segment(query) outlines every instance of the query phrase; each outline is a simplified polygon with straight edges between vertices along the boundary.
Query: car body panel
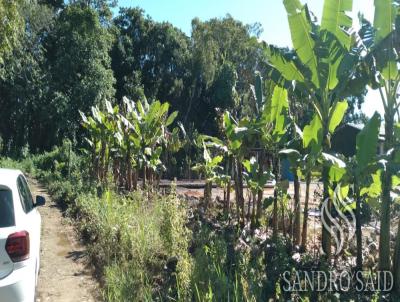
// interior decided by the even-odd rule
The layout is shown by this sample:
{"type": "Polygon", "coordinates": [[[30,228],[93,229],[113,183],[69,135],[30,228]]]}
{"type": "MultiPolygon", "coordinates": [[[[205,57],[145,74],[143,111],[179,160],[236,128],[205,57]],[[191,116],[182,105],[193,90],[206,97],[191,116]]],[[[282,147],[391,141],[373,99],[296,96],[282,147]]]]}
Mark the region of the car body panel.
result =
{"type": "Polygon", "coordinates": [[[25,178],[21,172],[17,170],[0,169],[0,188],[7,188],[11,190],[13,199],[15,220],[15,226],[0,228],[0,302],[15,302],[34,301],[35,290],[40,263],[40,246],[41,224],[41,217],[37,208],[33,206],[29,211],[25,212],[20,191],[22,187],[27,188],[31,199],[30,190],[25,178]],[[23,261],[17,262],[12,262],[5,249],[6,242],[9,235],[21,231],[25,231],[29,232],[30,250],[29,258],[23,261]],[[19,185],[17,184],[18,178],[21,178],[19,185]]]}

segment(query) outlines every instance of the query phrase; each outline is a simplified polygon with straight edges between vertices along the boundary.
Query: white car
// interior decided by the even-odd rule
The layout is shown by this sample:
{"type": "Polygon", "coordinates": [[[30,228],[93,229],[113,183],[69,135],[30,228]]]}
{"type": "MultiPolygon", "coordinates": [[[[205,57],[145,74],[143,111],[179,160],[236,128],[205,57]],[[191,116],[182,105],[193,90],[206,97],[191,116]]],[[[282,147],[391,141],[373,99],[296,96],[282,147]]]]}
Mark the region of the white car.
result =
{"type": "Polygon", "coordinates": [[[35,292],[37,283],[40,264],[40,249],[41,217],[37,207],[45,204],[45,199],[39,195],[34,202],[25,177],[21,171],[8,169],[0,169],[0,302],[33,302],[35,299],[35,292]]]}

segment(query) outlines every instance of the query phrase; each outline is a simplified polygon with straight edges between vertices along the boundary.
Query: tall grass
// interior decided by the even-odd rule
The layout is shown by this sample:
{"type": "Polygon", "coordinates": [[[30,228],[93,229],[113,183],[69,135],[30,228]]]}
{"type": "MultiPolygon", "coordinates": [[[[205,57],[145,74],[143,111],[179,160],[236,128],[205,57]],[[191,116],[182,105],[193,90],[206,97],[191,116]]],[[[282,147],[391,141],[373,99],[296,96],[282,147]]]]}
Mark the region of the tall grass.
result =
{"type": "Polygon", "coordinates": [[[150,195],[139,191],[123,196],[108,190],[101,198],[91,195],[79,195],[75,206],[78,208],[80,229],[89,243],[89,253],[97,266],[103,270],[104,294],[107,301],[149,301],[156,297],[171,298],[184,301],[190,294],[191,263],[188,248],[189,232],[185,226],[186,220],[185,208],[181,204],[175,194],[161,196],[155,193],[150,195]],[[177,263],[175,268],[166,268],[170,259],[176,259],[177,263]]]}

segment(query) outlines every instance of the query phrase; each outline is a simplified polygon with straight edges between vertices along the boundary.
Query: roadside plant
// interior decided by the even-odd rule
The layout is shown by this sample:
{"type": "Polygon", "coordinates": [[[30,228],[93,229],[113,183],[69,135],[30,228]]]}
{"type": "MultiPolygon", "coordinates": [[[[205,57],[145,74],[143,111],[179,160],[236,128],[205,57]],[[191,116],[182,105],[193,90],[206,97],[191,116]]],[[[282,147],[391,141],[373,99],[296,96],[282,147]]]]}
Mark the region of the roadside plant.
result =
{"type": "MultiPolygon", "coordinates": [[[[265,52],[271,66],[269,74],[275,82],[285,86],[291,86],[295,82],[295,89],[299,90],[310,100],[314,110],[314,116],[311,122],[303,131],[305,149],[314,141],[314,153],[329,153],[331,148],[331,137],[342,120],[348,106],[345,99],[348,95],[348,88],[355,76],[359,60],[359,56],[354,39],[350,35],[352,20],[346,13],[352,9],[352,1],[339,2],[332,0],[325,0],[321,25],[313,21],[307,5],[302,5],[299,0],[283,0],[287,13],[294,51],[283,51],[272,46],[265,46],[265,52]]],[[[331,254],[331,234],[323,227],[322,232],[322,246],[329,260],[331,254]]],[[[324,185],[324,200],[329,197],[329,165],[322,164],[322,177],[324,185]]]]}
{"type": "MultiPolygon", "coordinates": [[[[391,197],[391,192],[393,188],[393,177],[399,169],[398,164],[399,152],[396,148],[399,142],[398,131],[399,109],[400,103],[399,99],[400,79],[399,64],[400,46],[400,3],[396,0],[374,0],[375,8],[373,26],[366,20],[362,18],[362,27],[360,31],[360,35],[363,49],[366,53],[363,62],[362,71],[365,79],[369,86],[379,91],[384,110],[385,146],[384,144],[385,153],[382,159],[383,164],[381,173],[382,189],[381,194],[382,204],[380,213],[381,224],[379,242],[379,268],[381,271],[386,270],[390,270],[390,208],[393,201],[391,197]]],[[[397,260],[400,253],[399,246],[396,250],[393,258],[396,262],[394,269],[394,273],[396,281],[396,289],[400,293],[400,266],[397,260]]]]}
{"type": "Polygon", "coordinates": [[[219,171],[221,171],[224,169],[219,165],[223,160],[223,155],[217,155],[212,157],[205,142],[203,142],[203,162],[195,165],[192,169],[203,174],[205,179],[204,196],[204,210],[206,211],[210,202],[212,199],[212,188],[213,184],[219,177],[219,171]]]}

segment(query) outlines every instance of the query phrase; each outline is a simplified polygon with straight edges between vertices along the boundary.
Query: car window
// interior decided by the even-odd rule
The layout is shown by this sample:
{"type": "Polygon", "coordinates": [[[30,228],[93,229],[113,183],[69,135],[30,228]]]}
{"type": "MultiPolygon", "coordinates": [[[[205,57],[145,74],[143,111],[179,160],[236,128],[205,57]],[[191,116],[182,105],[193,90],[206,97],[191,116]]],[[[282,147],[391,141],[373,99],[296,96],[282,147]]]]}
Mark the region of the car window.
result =
{"type": "Polygon", "coordinates": [[[34,207],[33,200],[31,193],[27,184],[25,180],[21,175],[18,179],[17,184],[18,190],[20,195],[22,206],[25,212],[26,213],[30,212],[34,207]]]}
{"type": "Polygon", "coordinates": [[[12,194],[10,190],[0,189],[0,228],[15,226],[15,220],[13,202],[12,194]]]}

